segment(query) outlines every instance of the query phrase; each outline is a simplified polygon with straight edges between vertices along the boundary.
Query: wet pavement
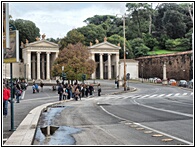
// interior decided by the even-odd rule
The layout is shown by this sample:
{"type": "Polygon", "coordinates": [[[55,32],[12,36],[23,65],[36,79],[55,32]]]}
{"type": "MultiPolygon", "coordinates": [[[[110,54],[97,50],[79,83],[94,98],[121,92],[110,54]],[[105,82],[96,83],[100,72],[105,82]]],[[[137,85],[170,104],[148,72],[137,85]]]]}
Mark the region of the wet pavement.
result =
{"type": "MultiPolygon", "coordinates": [[[[10,104],[9,103],[8,110],[8,116],[9,117],[5,118],[2,117],[3,144],[8,139],[17,128],[23,120],[29,113],[30,111],[36,107],[46,103],[55,102],[58,100],[58,95],[56,92],[52,92],[52,85],[55,84],[55,80],[54,82],[49,82],[45,81],[46,84],[47,82],[47,86],[44,87],[44,92],[40,92],[39,94],[32,94],[31,86],[29,86],[25,93],[24,99],[19,103],[14,103],[14,130],[10,130],[11,128],[10,104]],[[41,93],[46,96],[48,97],[41,97],[41,93]],[[32,100],[34,101],[28,101],[28,99],[32,100]],[[50,93],[48,96],[48,92],[50,93]]],[[[124,92],[124,88],[122,86],[118,89],[115,88],[114,81],[112,80],[99,80],[99,82],[97,80],[96,83],[102,83],[102,95],[120,93],[124,92]]],[[[65,134],[65,130],[69,132],[68,133],[64,135],[69,136],[71,132],[72,133],[79,132],[79,129],[71,128],[72,127],[61,126],[59,131],[55,133],[59,135],[58,138],[63,137],[61,132],[60,131],[64,131],[65,134]]],[[[52,109],[50,115],[46,115],[49,120],[44,124],[51,124],[53,121],[54,123],[53,118],[57,116],[59,112],[62,108],[60,110],[56,109],[58,110],[52,112],[52,109]]],[[[45,140],[43,139],[43,135],[42,135],[38,133],[42,131],[38,127],[37,131],[38,135],[37,134],[38,139],[42,139],[39,141],[37,141],[33,144],[41,145],[45,143],[45,140]]],[[[74,143],[74,140],[70,137],[68,142],[69,144],[74,143]]],[[[50,138],[51,142],[55,144],[57,140],[50,138]]],[[[87,83],[92,83],[92,81],[91,81],[87,83]]],[[[46,142],[50,143],[50,140],[46,142]]],[[[132,92],[132,87],[131,90],[132,92]]]]}

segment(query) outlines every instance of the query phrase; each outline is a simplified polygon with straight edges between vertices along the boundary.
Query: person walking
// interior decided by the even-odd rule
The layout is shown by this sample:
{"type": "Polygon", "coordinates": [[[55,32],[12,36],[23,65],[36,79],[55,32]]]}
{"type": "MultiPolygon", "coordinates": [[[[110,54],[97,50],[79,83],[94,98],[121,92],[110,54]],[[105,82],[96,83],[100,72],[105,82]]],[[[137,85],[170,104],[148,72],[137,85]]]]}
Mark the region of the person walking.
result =
{"type": "Polygon", "coordinates": [[[43,92],[43,88],[44,84],[42,80],[40,82],[41,92],[43,92]]]}
{"type": "Polygon", "coordinates": [[[98,96],[101,96],[101,89],[100,82],[97,87],[98,89],[98,96]]]}
{"type": "Polygon", "coordinates": [[[58,91],[59,97],[59,101],[61,101],[62,100],[63,90],[62,84],[59,84],[58,91]]]}
{"type": "Polygon", "coordinates": [[[3,88],[3,115],[6,119],[8,112],[8,101],[10,97],[10,91],[6,86],[4,83],[3,88]]]}
{"type": "Polygon", "coordinates": [[[16,86],[15,96],[16,94],[16,100],[17,102],[15,103],[20,103],[21,91],[23,90],[19,90],[16,86]]]}

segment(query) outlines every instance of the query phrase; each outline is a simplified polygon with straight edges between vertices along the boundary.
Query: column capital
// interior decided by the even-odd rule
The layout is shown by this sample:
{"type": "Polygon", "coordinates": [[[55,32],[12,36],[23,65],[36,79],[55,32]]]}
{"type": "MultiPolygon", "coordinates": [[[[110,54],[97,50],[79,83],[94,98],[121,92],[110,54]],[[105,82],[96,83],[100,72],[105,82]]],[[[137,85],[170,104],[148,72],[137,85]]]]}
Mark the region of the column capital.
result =
{"type": "Polygon", "coordinates": [[[104,54],[103,53],[99,53],[100,56],[104,54]]]}
{"type": "Polygon", "coordinates": [[[51,54],[51,52],[46,52],[47,54],[51,54]]]}
{"type": "Polygon", "coordinates": [[[41,51],[38,51],[35,53],[40,54],[41,54],[41,51]]]}

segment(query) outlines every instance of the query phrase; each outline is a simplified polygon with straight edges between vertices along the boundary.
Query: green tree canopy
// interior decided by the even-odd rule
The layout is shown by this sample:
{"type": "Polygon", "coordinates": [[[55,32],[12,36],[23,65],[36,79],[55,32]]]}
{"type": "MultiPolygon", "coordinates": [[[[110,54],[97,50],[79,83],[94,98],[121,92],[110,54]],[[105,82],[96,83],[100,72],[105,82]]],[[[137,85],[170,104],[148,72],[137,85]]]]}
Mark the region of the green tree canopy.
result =
{"type": "MultiPolygon", "coordinates": [[[[40,37],[40,30],[37,26],[36,28],[35,22],[34,24],[32,21],[20,19],[16,19],[14,22],[14,20],[10,20],[10,22],[9,23],[15,26],[16,29],[19,30],[19,48],[21,45],[21,40],[24,43],[26,43],[26,39],[30,42],[34,42],[36,37],[40,37]]],[[[19,58],[22,59],[22,49],[20,49],[19,52],[19,58]]]]}

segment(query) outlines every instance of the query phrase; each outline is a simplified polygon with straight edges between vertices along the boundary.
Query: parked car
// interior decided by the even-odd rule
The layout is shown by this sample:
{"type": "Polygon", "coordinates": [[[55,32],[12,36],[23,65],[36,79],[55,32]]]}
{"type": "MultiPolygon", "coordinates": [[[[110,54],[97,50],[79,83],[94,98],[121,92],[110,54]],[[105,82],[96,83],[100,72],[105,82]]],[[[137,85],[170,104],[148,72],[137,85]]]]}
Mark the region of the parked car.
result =
{"type": "Polygon", "coordinates": [[[193,79],[188,82],[188,87],[192,89],[193,87],[193,79]]]}
{"type": "Polygon", "coordinates": [[[156,81],[156,83],[162,83],[162,80],[159,78],[157,78],[156,81]]]}
{"type": "Polygon", "coordinates": [[[185,80],[180,80],[179,82],[179,86],[183,87],[187,87],[188,85],[187,81],[185,80]]]}
{"type": "Polygon", "coordinates": [[[176,83],[176,80],[174,79],[170,79],[169,81],[169,85],[173,84],[171,83],[176,83]]]}
{"type": "Polygon", "coordinates": [[[153,78],[149,78],[149,82],[153,82],[154,79],[153,78]]]}

